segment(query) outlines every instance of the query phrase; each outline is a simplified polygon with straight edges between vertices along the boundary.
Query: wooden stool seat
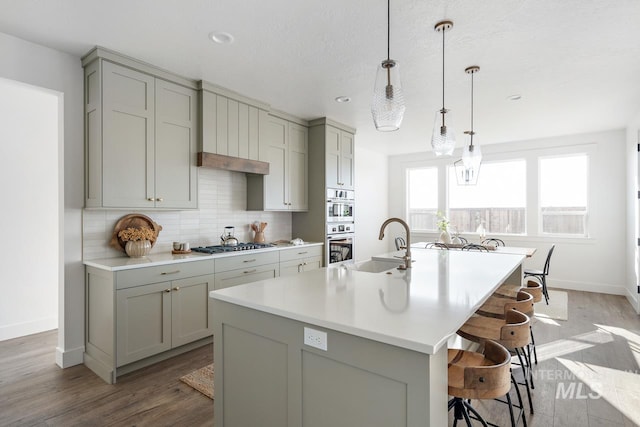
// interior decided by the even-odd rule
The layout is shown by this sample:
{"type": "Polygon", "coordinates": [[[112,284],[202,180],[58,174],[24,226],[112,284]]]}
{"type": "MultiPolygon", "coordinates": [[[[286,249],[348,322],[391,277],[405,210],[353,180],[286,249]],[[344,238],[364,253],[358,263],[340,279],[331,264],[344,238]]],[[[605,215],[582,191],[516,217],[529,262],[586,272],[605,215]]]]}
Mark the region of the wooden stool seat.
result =
{"type": "Polygon", "coordinates": [[[476,312],[479,315],[499,318],[503,319],[509,310],[514,309],[531,317],[534,313],[534,297],[526,291],[520,290],[515,299],[496,296],[491,296],[488,301],[483,304],[476,312]]]}
{"type": "Polygon", "coordinates": [[[475,315],[468,319],[466,323],[458,330],[458,335],[471,341],[478,342],[483,342],[487,340],[493,340],[510,349],[526,347],[530,341],[529,325],[530,321],[529,316],[512,309],[506,313],[505,319],[501,319],[475,315]]]}
{"type": "Polygon", "coordinates": [[[501,397],[508,393],[511,387],[510,374],[510,354],[504,347],[493,341],[486,341],[483,354],[469,351],[452,349],[448,350],[448,392],[450,396],[466,399],[492,399],[501,397]]]}
{"type": "Polygon", "coordinates": [[[525,286],[521,287],[517,285],[509,284],[505,284],[501,286],[495,291],[494,295],[509,298],[516,298],[519,291],[525,291],[533,296],[534,300],[534,303],[541,301],[543,297],[543,292],[542,285],[538,282],[534,280],[528,280],[525,286]]]}

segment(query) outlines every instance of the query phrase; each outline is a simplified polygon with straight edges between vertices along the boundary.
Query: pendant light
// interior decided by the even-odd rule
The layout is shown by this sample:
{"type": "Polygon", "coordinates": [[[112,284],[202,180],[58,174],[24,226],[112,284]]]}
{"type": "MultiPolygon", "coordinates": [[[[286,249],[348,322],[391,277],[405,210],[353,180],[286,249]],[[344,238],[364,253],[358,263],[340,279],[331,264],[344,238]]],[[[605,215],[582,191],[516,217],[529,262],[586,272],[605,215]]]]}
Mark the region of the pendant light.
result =
{"type": "Polygon", "coordinates": [[[399,64],[394,60],[390,60],[390,0],[387,0],[387,59],[382,61],[377,70],[376,79],[371,110],[375,126],[378,131],[385,131],[385,132],[398,130],[401,124],[405,110],[405,106],[399,73],[399,64]]]}
{"type": "Polygon", "coordinates": [[[474,94],[474,74],[480,71],[480,66],[470,66],[465,69],[466,73],[471,75],[471,124],[470,131],[463,132],[470,136],[469,145],[464,147],[461,159],[454,163],[456,169],[456,173],[458,185],[475,185],[477,182],[482,156],[481,150],[478,144],[474,145],[473,114],[474,110],[473,106],[474,94]]]}
{"type": "Polygon", "coordinates": [[[437,23],[434,28],[436,32],[442,32],[442,52],[443,56],[442,61],[442,108],[436,112],[432,137],[431,142],[434,152],[438,156],[449,156],[453,153],[456,143],[451,111],[445,108],[445,32],[453,28],[453,21],[444,21],[437,23]]]}

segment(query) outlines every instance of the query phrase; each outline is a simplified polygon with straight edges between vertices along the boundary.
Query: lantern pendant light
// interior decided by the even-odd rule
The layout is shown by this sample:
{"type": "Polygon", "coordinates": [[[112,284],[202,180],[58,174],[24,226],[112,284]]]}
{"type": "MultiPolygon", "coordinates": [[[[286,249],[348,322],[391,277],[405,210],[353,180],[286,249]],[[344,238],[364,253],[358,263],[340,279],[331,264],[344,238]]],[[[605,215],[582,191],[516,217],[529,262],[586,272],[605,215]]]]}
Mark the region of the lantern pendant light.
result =
{"type": "Polygon", "coordinates": [[[436,112],[431,142],[434,152],[438,156],[450,156],[454,151],[456,140],[451,111],[445,108],[445,32],[453,28],[453,21],[443,21],[438,23],[434,27],[435,31],[442,33],[442,52],[443,56],[442,63],[442,108],[436,112]]]}
{"type": "Polygon", "coordinates": [[[477,184],[482,155],[480,147],[474,144],[473,116],[474,84],[474,74],[480,71],[480,67],[476,66],[470,66],[465,69],[466,73],[471,75],[471,130],[463,132],[471,137],[469,145],[464,147],[461,159],[454,163],[456,169],[456,173],[458,185],[473,185],[477,184]]]}
{"type": "Polygon", "coordinates": [[[390,59],[390,0],[387,0],[387,59],[382,61],[377,70],[376,79],[371,109],[374,123],[377,130],[386,132],[398,130],[401,124],[405,110],[405,106],[399,73],[399,64],[394,60],[390,59]]]}

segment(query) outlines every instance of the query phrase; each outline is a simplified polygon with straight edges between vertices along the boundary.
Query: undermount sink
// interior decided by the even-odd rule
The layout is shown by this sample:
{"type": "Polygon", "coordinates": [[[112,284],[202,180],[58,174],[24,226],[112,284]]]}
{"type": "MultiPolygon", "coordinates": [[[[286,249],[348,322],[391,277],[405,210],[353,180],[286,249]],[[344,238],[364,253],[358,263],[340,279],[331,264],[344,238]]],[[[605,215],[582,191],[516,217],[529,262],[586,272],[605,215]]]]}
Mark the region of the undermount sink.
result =
{"type": "Polygon", "coordinates": [[[402,261],[390,261],[375,260],[369,259],[371,260],[362,261],[351,265],[346,268],[364,272],[377,273],[385,272],[389,270],[394,269],[401,265],[402,265],[402,261]]]}

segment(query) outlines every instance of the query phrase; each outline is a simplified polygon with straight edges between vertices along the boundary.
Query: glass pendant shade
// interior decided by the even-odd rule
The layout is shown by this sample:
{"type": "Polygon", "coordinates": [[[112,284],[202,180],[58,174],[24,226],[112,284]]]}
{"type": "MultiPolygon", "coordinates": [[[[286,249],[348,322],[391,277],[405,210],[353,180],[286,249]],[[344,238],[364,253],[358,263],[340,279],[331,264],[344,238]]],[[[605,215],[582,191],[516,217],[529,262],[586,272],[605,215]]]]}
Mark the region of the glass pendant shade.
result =
{"type": "Polygon", "coordinates": [[[442,109],[436,112],[431,143],[433,149],[436,156],[451,156],[455,148],[456,138],[455,131],[453,127],[452,114],[450,110],[442,109]]]}
{"type": "Polygon", "coordinates": [[[455,168],[457,185],[476,185],[478,180],[479,171],[479,167],[477,168],[470,167],[466,167],[462,159],[461,159],[453,163],[455,168]]]}
{"type": "Polygon", "coordinates": [[[465,146],[462,155],[462,159],[463,163],[466,168],[472,168],[476,170],[480,169],[480,165],[482,158],[481,148],[477,145],[468,145],[470,146],[465,146]]]}
{"type": "Polygon", "coordinates": [[[377,71],[371,110],[375,126],[378,131],[393,131],[398,130],[401,124],[405,110],[405,105],[402,88],[400,80],[399,65],[396,61],[390,60],[384,60],[379,66],[377,71]]]}

